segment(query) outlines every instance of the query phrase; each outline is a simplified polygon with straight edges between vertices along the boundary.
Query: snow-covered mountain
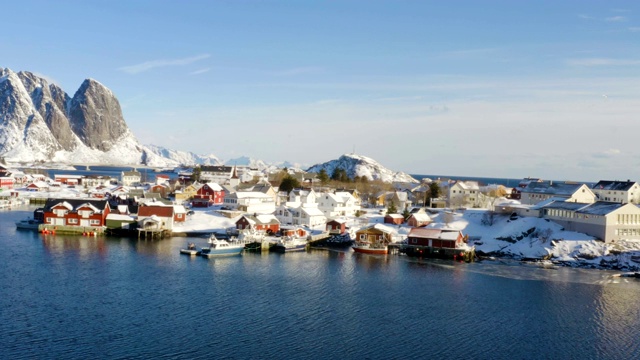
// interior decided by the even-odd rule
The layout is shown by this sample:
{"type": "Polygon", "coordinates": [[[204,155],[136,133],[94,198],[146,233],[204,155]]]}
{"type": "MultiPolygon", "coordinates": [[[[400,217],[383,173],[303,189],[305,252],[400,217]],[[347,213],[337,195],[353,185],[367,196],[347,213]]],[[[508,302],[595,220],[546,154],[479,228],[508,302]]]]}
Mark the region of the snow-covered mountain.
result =
{"type": "Polygon", "coordinates": [[[163,147],[152,145],[144,145],[146,157],[150,159],[145,162],[150,166],[177,166],[184,165],[189,166],[197,164],[206,165],[221,165],[222,163],[219,158],[212,154],[206,155],[200,155],[190,152],[168,149],[163,147]],[[164,162],[164,164],[153,165],[159,162],[164,162]]]}
{"type": "Polygon", "coordinates": [[[418,183],[418,181],[409,175],[403,172],[395,172],[386,168],[371,158],[355,154],[344,154],[340,158],[323,163],[314,165],[307,170],[309,172],[318,172],[323,168],[330,177],[337,168],[345,170],[348,176],[352,179],[356,176],[365,177],[370,180],[380,180],[386,182],[405,182],[418,183]]]}
{"type": "Polygon", "coordinates": [[[55,162],[76,162],[131,164],[140,163],[144,150],[135,138],[124,121],[119,103],[111,91],[97,81],[90,79],[85,80],[73,97],[68,96],[61,88],[29,72],[14,72],[9,69],[0,69],[0,153],[8,162],[32,162],[36,161],[55,162]]]}

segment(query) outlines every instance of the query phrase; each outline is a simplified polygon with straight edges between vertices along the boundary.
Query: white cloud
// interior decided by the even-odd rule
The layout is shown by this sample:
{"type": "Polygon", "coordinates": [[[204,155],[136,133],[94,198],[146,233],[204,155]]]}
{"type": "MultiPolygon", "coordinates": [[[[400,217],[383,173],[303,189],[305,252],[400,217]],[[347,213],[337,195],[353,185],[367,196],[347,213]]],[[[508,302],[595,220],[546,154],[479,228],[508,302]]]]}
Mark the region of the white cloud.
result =
{"type": "Polygon", "coordinates": [[[174,66],[178,66],[187,65],[210,57],[210,54],[205,54],[192,57],[179,59],[171,59],[169,60],[165,59],[148,61],[143,63],[117,68],[120,70],[131,74],[135,74],[151,70],[152,69],[160,67],[174,66]]]}
{"type": "Polygon", "coordinates": [[[591,16],[583,14],[578,14],[578,16],[580,19],[589,20],[595,20],[595,18],[591,16]]]}
{"type": "Polygon", "coordinates": [[[605,18],[605,21],[610,22],[623,22],[627,21],[627,18],[623,16],[612,16],[614,17],[609,17],[605,18]]]}
{"type": "Polygon", "coordinates": [[[631,32],[640,32],[640,27],[628,27],[628,30],[631,32]]]}
{"type": "Polygon", "coordinates": [[[201,69],[191,72],[190,75],[196,75],[205,73],[210,71],[212,69],[210,68],[204,68],[202,69],[201,69]]]}

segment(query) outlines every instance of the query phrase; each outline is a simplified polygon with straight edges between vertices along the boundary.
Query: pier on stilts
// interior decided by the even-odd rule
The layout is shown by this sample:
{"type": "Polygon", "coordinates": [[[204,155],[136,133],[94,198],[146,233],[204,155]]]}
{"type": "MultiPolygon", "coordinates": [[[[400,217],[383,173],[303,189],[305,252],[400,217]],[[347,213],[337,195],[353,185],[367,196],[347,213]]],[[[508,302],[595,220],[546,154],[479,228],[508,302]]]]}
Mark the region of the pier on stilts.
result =
{"type": "Polygon", "coordinates": [[[160,239],[165,238],[165,237],[170,235],[170,234],[169,230],[165,229],[138,229],[138,239],[160,239]]]}

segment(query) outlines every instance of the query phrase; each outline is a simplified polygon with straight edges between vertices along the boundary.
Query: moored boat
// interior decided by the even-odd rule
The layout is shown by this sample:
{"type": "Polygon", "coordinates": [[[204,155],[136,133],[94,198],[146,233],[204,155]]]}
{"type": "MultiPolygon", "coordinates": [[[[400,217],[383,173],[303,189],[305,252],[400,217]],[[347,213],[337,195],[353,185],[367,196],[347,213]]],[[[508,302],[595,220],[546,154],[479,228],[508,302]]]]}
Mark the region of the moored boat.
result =
{"type": "Polygon", "coordinates": [[[240,243],[231,243],[224,240],[217,239],[213,234],[208,242],[210,246],[206,247],[203,247],[200,252],[200,256],[207,258],[221,256],[226,256],[239,255],[244,248],[244,244],[240,243]]]}
{"type": "Polygon", "coordinates": [[[35,230],[37,231],[41,222],[31,219],[24,219],[26,220],[21,220],[16,222],[16,228],[18,229],[31,230],[35,230]]]}
{"type": "Polygon", "coordinates": [[[201,252],[197,250],[195,244],[193,243],[189,243],[187,248],[184,248],[180,250],[180,253],[183,254],[193,256],[199,255],[200,253],[201,252]]]}
{"type": "Polygon", "coordinates": [[[268,249],[273,252],[278,252],[282,253],[300,251],[306,251],[307,243],[306,239],[290,238],[284,238],[279,240],[272,246],[268,249]]]}
{"type": "Polygon", "coordinates": [[[383,255],[388,254],[388,249],[387,245],[381,243],[379,244],[372,244],[368,243],[358,242],[352,246],[354,252],[358,253],[383,255]]]}

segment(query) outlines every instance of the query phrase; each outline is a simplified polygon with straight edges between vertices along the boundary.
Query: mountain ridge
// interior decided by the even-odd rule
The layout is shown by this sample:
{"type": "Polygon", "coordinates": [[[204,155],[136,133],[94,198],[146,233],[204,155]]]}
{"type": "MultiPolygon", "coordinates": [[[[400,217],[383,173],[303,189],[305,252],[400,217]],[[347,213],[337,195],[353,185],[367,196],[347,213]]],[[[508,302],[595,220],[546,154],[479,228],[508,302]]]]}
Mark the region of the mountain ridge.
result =
{"type": "MultiPolygon", "coordinates": [[[[245,156],[223,161],[213,154],[201,155],[186,151],[173,150],[154,145],[142,145],[127,126],[120,104],[114,93],[99,81],[91,78],[85,79],[72,97],[57,85],[28,71],[15,72],[7,68],[0,68],[0,155],[6,162],[15,163],[100,164],[125,165],[144,165],[156,167],[171,167],[201,165],[242,165],[258,169],[265,172],[272,172],[282,168],[302,169],[303,165],[287,162],[269,163],[245,156]]],[[[364,176],[372,180],[418,182],[406,173],[390,171],[370,158],[349,153],[337,159],[313,166],[308,171],[318,170],[323,166],[329,175],[337,167],[345,169],[350,177],[364,176]]]]}

